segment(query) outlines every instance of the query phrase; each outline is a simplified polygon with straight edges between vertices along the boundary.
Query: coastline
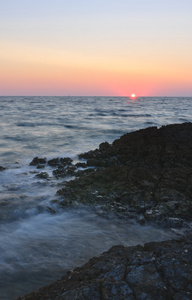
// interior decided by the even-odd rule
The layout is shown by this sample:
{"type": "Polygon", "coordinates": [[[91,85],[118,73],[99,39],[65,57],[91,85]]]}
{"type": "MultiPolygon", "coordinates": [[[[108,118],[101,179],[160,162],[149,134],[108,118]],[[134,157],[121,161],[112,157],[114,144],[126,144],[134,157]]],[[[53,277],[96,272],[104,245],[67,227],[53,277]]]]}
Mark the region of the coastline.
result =
{"type": "Polygon", "coordinates": [[[191,281],[192,275],[192,264],[191,260],[192,250],[192,236],[187,239],[175,240],[160,242],[154,242],[146,244],[143,247],[139,245],[134,247],[114,246],[108,251],[103,253],[101,256],[90,259],[88,263],[79,268],[70,271],[59,280],[49,285],[32,292],[22,297],[17,298],[17,300],[52,300],[97,299],[102,300],[109,299],[128,300],[143,299],[155,299],[159,300],[172,299],[183,299],[190,300],[192,293],[191,281]]]}
{"type": "MultiPolygon", "coordinates": [[[[113,248],[95,260],[102,263],[103,275],[98,275],[98,269],[93,268],[92,260],[87,264],[89,272],[85,274],[86,265],[63,277],[63,279],[50,286],[16,299],[46,299],[47,295],[52,299],[109,299],[121,294],[121,299],[141,299],[141,291],[153,299],[169,299],[169,297],[176,297],[173,299],[190,299],[191,287],[186,278],[192,276],[190,266],[191,241],[192,203],[191,199],[192,189],[192,123],[166,125],[160,128],[151,127],[126,134],[111,144],[104,142],[100,144],[98,149],[79,155],[80,162],[74,165],[69,159],[56,159],[48,162],[36,157],[31,164],[42,170],[46,163],[52,164],[54,177],[63,178],[70,176],[75,176],[73,180],[65,182],[64,186],[56,193],[61,197],[57,204],[64,209],[71,207],[77,208],[84,204],[93,207],[98,214],[107,217],[112,213],[123,219],[133,219],[142,224],[149,222],[155,225],[171,228],[177,232],[182,232],[182,240],[147,244],[143,247],[121,247],[113,248]],[[155,280],[142,285],[142,273],[144,277],[149,275],[148,266],[153,268],[155,280]],[[123,262],[118,261],[119,252],[123,252],[123,260],[127,267],[121,268],[123,262]],[[114,252],[117,261],[108,268],[107,258],[114,260],[114,252]],[[174,272],[176,264],[179,270],[176,275],[169,275],[169,270],[174,272]],[[165,258],[167,254],[175,258],[170,266],[169,260],[165,258]],[[138,255],[142,257],[139,262],[130,263],[138,255]],[[155,295],[150,286],[158,285],[155,295]],[[141,278],[137,283],[133,283],[132,277],[141,278]],[[163,268],[159,266],[159,261],[164,259],[163,268]],[[129,272],[134,275],[127,280],[129,272]],[[93,281],[89,280],[90,274],[93,274],[93,281]],[[115,285],[117,294],[112,294],[115,285]],[[52,292],[55,298],[51,298],[52,292]],[[103,262],[103,257],[107,260],[103,262]],[[109,275],[110,271],[114,275],[109,275]],[[57,295],[53,291],[57,290],[57,295]],[[157,248],[161,249],[158,253],[157,248]]],[[[39,171],[39,176],[46,177],[46,172],[39,171]]]]}
{"type": "Polygon", "coordinates": [[[157,127],[151,127],[123,135],[121,138],[116,140],[111,144],[104,142],[99,145],[99,148],[79,155],[80,162],[73,164],[71,158],[56,158],[48,161],[44,158],[35,157],[30,164],[36,167],[39,172],[36,177],[47,179],[48,174],[43,169],[47,164],[53,168],[53,175],[58,179],[63,179],[64,182],[56,194],[60,197],[57,204],[64,209],[71,207],[77,208],[82,205],[89,206],[102,216],[107,216],[111,213],[116,215],[121,218],[135,219],[140,223],[152,222],[158,225],[176,228],[185,227],[191,222],[192,208],[191,198],[192,188],[192,123],[184,123],[164,126],[158,129],[157,127]],[[68,180],[72,175],[73,179],[68,180]]]}

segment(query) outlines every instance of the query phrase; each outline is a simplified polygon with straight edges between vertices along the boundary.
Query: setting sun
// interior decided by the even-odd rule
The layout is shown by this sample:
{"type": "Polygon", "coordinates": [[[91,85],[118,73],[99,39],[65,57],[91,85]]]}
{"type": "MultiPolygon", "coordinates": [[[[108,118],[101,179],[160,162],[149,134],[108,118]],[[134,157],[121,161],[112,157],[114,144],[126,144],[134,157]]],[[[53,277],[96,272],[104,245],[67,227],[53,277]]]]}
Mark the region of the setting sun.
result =
{"type": "Polygon", "coordinates": [[[134,94],[135,93],[131,94],[131,98],[135,98],[137,96],[134,94]]]}

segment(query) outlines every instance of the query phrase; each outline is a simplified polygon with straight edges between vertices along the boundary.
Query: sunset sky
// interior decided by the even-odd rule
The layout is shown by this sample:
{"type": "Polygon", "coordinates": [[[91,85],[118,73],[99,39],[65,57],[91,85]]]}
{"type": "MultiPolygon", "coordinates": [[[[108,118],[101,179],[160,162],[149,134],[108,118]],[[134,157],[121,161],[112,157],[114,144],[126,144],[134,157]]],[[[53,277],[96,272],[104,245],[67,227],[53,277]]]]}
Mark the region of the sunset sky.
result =
{"type": "Polygon", "coordinates": [[[192,0],[95,0],[0,0],[0,95],[76,95],[125,96],[134,93],[140,96],[192,96],[192,0]]]}

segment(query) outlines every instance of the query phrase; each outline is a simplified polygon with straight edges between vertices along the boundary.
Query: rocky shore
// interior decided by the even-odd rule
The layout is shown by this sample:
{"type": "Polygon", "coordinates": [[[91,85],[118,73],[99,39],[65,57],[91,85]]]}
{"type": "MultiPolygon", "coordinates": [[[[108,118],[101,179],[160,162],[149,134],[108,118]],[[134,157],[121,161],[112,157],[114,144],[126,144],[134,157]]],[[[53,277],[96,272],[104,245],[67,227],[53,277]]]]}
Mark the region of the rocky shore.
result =
{"type": "Polygon", "coordinates": [[[39,291],[35,291],[23,297],[20,297],[16,300],[73,300],[78,299],[97,300],[104,300],[108,299],[121,300],[125,299],[132,300],[150,299],[151,300],[163,300],[168,299],[181,300],[183,299],[188,300],[192,299],[192,242],[190,237],[188,240],[170,241],[155,243],[155,242],[146,244],[143,246],[130,247],[116,246],[112,247],[108,252],[103,253],[100,257],[92,258],[88,263],[81,267],[69,272],[59,280],[49,286],[41,288],[39,291]]]}
{"type": "Polygon", "coordinates": [[[44,169],[48,165],[53,168],[53,176],[64,180],[63,185],[57,192],[59,199],[54,201],[64,209],[71,207],[78,207],[82,205],[91,206],[98,214],[106,217],[110,214],[114,214],[121,218],[128,219],[132,218],[142,224],[149,222],[171,228],[176,231],[182,229],[186,236],[179,240],[147,244],[143,247],[139,246],[126,248],[122,246],[114,247],[99,257],[91,259],[86,265],[71,272],[55,283],[18,299],[126,299],[192,299],[192,250],[191,246],[192,204],[192,123],[166,125],[160,128],[152,127],[123,135],[120,139],[116,140],[111,144],[105,142],[99,145],[99,148],[79,155],[79,162],[74,164],[70,158],[54,159],[48,161],[44,158],[34,158],[30,165],[36,166],[38,172],[36,176],[48,180],[48,175],[44,169]],[[69,176],[73,176],[73,180],[65,181],[69,176]]]}

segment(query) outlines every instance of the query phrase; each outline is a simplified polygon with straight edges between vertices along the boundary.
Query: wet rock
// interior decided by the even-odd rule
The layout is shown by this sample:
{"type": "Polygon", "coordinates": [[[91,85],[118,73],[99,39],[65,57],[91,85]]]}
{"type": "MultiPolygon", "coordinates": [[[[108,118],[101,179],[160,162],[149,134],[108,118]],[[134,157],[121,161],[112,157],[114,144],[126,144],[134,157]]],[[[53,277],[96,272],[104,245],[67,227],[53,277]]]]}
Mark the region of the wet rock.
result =
{"type": "Polygon", "coordinates": [[[126,279],[127,283],[131,286],[137,296],[137,299],[146,299],[148,296],[148,299],[163,299],[161,300],[168,298],[168,293],[164,283],[153,262],[151,263],[139,265],[130,265],[127,270],[127,275],[126,279]]]}
{"type": "Polygon", "coordinates": [[[5,170],[7,168],[5,168],[1,166],[0,167],[0,172],[5,170]]]}
{"type": "Polygon", "coordinates": [[[188,238],[162,242],[154,242],[146,244],[143,246],[128,247],[120,246],[114,246],[108,251],[104,253],[99,257],[95,257],[83,266],[70,271],[59,280],[51,284],[16,300],[22,300],[37,299],[35,300],[54,299],[98,299],[102,300],[111,299],[155,299],[159,300],[180,299],[191,299],[192,295],[192,262],[191,258],[192,254],[192,236],[188,236],[188,238]]]}
{"type": "Polygon", "coordinates": [[[48,161],[48,165],[52,166],[53,167],[60,165],[60,159],[59,158],[55,158],[53,159],[52,159],[48,161]]]}
{"type": "Polygon", "coordinates": [[[49,177],[48,173],[46,172],[42,172],[38,174],[34,177],[36,177],[42,179],[48,179],[49,177]]]}
{"type": "MultiPolygon", "coordinates": [[[[79,155],[80,159],[87,159],[87,165],[97,167],[89,172],[81,172],[77,171],[78,177],[68,182],[56,193],[61,197],[58,205],[65,207],[83,205],[92,205],[98,213],[107,217],[111,212],[123,218],[135,218],[139,223],[152,222],[165,226],[172,227],[173,232],[179,232],[177,228],[185,228],[185,239],[155,243],[154,242],[139,246],[131,247],[115,246],[97,258],[92,258],[87,264],[68,273],[55,283],[18,299],[18,300],[37,299],[102,299],[149,299],[153,300],[176,299],[192,299],[192,238],[191,234],[192,210],[192,123],[167,125],[160,128],[153,127],[126,134],[111,144],[105,143],[100,144],[99,148],[79,155]]],[[[67,167],[59,165],[55,173],[57,177],[67,175],[67,167]]]]}
{"type": "Polygon", "coordinates": [[[35,167],[37,167],[37,169],[41,169],[45,168],[45,164],[39,164],[35,167]]]}
{"type": "Polygon", "coordinates": [[[81,159],[92,159],[99,155],[100,155],[100,151],[97,149],[93,151],[92,149],[91,151],[84,153],[80,154],[77,156],[81,159]]]}
{"type": "Polygon", "coordinates": [[[87,165],[88,164],[79,162],[74,165],[78,168],[87,168],[87,165]]]}
{"type": "Polygon", "coordinates": [[[52,208],[48,206],[46,206],[46,210],[51,213],[54,214],[57,212],[52,208]]]}
{"type": "Polygon", "coordinates": [[[107,142],[104,142],[100,144],[99,147],[99,151],[105,151],[109,149],[110,149],[111,145],[107,142]]]}
{"type": "Polygon", "coordinates": [[[60,165],[64,166],[71,165],[72,161],[72,159],[68,157],[64,157],[66,158],[55,158],[48,161],[48,165],[52,166],[53,167],[60,166],[60,165]]]}
{"type": "Polygon", "coordinates": [[[100,157],[102,158],[97,158],[87,159],[87,166],[104,167],[108,167],[113,166],[120,165],[120,163],[118,159],[116,158],[118,157],[112,157],[104,158],[100,157]]]}
{"type": "Polygon", "coordinates": [[[87,174],[91,174],[95,172],[95,169],[86,169],[82,170],[79,170],[75,173],[73,174],[77,177],[80,176],[84,174],[84,175],[87,174]]]}
{"type": "Polygon", "coordinates": [[[184,123],[165,126],[160,128],[152,127],[123,135],[120,139],[116,140],[110,146],[107,142],[100,144],[98,149],[81,154],[79,157],[87,160],[87,166],[96,167],[94,172],[88,174],[78,172],[79,180],[74,180],[66,183],[64,188],[58,190],[59,194],[66,198],[79,201],[96,206],[97,204],[101,205],[103,209],[114,212],[121,217],[133,217],[140,220],[152,221],[164,225],[177,227],[192,221],[192,202],[191,198],[192,192],[192,123],[184,123]],[[95,190],[99,190],[102,199],[94,196],[95,190]],[[121,205],[111,205],[118,202],[121,205]]]}
{"type": "Polygon", "coordinates": [[[114,282],[110,282],[106,281],[102,284],[102,296],[104,297],[99,299],[108,299],[106,300],[114,299],[125,300],[123,299],[135,300],[134,293],[131,289],[128,284],[123,281],[114,282]]]}
{"type": "Polygon", "coordinates": [[[65,292],[61,295],[56,297],[56,299],[54,300],[60,300],[67,299],[65,300],[77,299],[81,300],[88,299],[86,300],[91,299],[100,300],[100,284],[98,283],[97,283],[90,285],[88,283],[88,285],[84,287],[80,287],[74,290],[70,290],[65,292]]]}
{"type": "Polygon", "coordinates": [[[70,166],[66,167],[60,166],[55,170],[53,171],[53,175],[58,178],[63,178],[69,176],[74,176],[75,174],[76,168],[77,170],[76,166],[70,166]]]}
{"type": "Polygon", "coordinates": [[[53,199],[52,198],[51,203],[55,203],[58,204],[59,202],[59,200],[57,199],[53,199]]]}
{"type": "Polygon", "coordinates": [[[61,158],[60,161],[62,165],[71,165],[73,160],[72,159],[68,157],[63,157],[65,158],[61,158]]]}
{"type": "Polygon", "coordinates": [[[46,162],[46,158],[40,158],[36,157],[31,161],[30,165],[33,166],[42,165],[46,164],[47,160],[46,162]]]}

